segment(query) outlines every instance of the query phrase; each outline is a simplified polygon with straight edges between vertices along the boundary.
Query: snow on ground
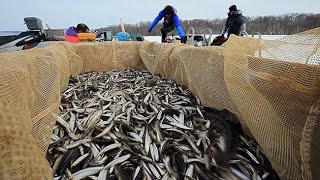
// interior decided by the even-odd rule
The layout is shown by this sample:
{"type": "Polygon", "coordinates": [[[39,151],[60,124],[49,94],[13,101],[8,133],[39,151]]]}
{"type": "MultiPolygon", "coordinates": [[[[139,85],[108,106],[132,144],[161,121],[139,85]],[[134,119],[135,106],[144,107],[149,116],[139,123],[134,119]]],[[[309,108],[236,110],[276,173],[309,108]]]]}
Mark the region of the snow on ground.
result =
{"type": "MultiPolygon", "coordinates": [[[[304,45],[283,44],[275,47],[271,47],[267,49],[260,51],[256,52],[255,56],[273,59],[283,60],[284,61],[300,63],[304,64],[319,65],[320,61],[318,60],[319,56],[319,51],[316,51],[312,48],[313,46],[308,47],[304,45]],[[308,58],[305,57],[306,54],[309,54],[308,58]]],[[[263,35],[260,37],[264,40],[276,40],[284,37],[287,35],[263,35]]],[[[145,40],[151,42],[156,42],[160,43],[161,41],[161,36],[144,36],[145,40]]],[[[215,34],[211,37],[215,38],[219,34],[215,34]]],[[[254,38],[259,38],[259,36],[255,34],[254,38]]],[[[252,37],[252,35],[248,35],[248,39],[252,37]]]]}
{"type": "Polygon", "coordinates": [[[17,35],[22,32],[20,31],[0,31],[0,36],[6,36],[17,35]]]}
{"type": "MultiPolygon", "coordinates": [[[[287,35],[261,35],[261,38],[265,40],[275,40],[283,37],[287,35]]],[[[156,42],[160,43],[161,41],[161,36],[144,36],[145,40],[151,42],[156,42]]],[[[219,34],[213,34],[212,37],[215,38],[217,36],[219,36],[219,34]]],[[[254,35],[254,38],[259,38],[259,36],[258,35],[254,35]]],[[[252,37],[252,35],[248,35],[248,37],[252,37]]]]}

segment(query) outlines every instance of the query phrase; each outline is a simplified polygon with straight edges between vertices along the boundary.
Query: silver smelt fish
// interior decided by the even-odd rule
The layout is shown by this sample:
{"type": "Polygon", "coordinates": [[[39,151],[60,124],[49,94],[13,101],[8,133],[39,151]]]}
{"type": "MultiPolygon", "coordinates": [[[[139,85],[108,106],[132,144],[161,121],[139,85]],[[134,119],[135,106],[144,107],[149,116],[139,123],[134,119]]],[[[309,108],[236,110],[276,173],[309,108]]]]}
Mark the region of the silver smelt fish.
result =
{"type": "Polygon", "coordinates": [[[129,154],[125,155],[115,159],[106,165],[103,169],[109,169],[111,167],[115,166],[115,165],[123,163],[125,161],[130,158],[130,156],[132,155],[129,154]]]}
{"type": "Polygon", "coordinates": [[[172,80],[152,74],[144,70],[138,70],[126,69],[107,72],[88,72],[70,78],[66,91],[62,93],[59,115],[51,114],[58,121],[54,127],[47,153],[47,159],[53,170],[54,179],[91,179],[95,180],[116,179],[182,179],[186,180],[209,179],[278,179],[258,143],[238,129],[239,125],[233,125],[231,121],[235,116],[222,111],[215,110],[201,105],[200,99],[187,89],[178,85],[172,80]]]}
{"type": "Polygon", "coordinates": [[[75,180],[79,180],[89,176],[92,175],[99,173],[103,168],[104,167],[89,167],[91,168],[87,168],[79,171],[73,174],[72,173],[71,179],[75,180]]]}

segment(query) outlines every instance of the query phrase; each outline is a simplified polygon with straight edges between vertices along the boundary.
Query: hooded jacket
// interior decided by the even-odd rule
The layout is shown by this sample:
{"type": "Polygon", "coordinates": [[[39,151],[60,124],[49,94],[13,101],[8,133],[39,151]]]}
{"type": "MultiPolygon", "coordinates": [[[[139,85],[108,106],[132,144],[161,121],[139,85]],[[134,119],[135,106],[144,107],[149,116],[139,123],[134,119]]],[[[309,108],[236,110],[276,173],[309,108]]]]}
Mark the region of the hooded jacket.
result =
{"type": "Polygon", "coordinates": [[[179,36],[180,36],[181,39],[182,37],[186,35],[185,34],[180,23],[180,21],[178,15],[177,16],[175,12],[170,18],[165,17],[164,9],[163,11],[162,9],[159,13],[159,14],[154,20],[151,24],[149,28],[149,32],[151,32],[151,31],[163,17],[164,19],[164,26],[169,26],[173,23],[175,26],[179,36]]]}
{"type": "Polygon", "coordinates": [[[235,11],[234,15],[227,18],[227,20],[223,29],[222,34],[225,34],[226,31],[228,31],[228,36],[229,38],[230,34],[234,34],[239,36],[240,34],[241,36],[244,31],[245,33],[245,18],[242,14],[242,11],[240,10],[236,10],[238,11],[235,11]]]}
{"type": "Polygon", "coordinates": [[[79,38],[77,37],[78,33],[75,29],[75,27],[71,26],[73,27],[69,27],[66,32],[65,41],[69,42],[76,43],[80,42],[79,38]]]}

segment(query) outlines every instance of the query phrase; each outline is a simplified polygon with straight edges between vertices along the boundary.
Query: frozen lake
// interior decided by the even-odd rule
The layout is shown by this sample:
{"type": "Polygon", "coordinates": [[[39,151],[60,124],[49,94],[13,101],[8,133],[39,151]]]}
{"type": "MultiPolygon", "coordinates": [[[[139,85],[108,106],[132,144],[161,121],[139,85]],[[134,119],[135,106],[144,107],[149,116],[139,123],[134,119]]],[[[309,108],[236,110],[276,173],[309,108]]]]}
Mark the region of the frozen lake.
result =
{"type": "MultiPolygon", "coordinates": [[[[274,40],[287,36],[285,35],[262,35],[261,38],[267,40],[274,40]]],[[[159,42],[160,44],[161,40],[161,36],[144,36],[145,40],[151,42],[159,42]]],[[[212,37],[215,38],[217,36],[219,36],[219,34],[213,34],[212,37]]],[[[259,38],[258,35],[255,35],[254,38],[259,38]]],[[[248,35],[248,37],[252,37],[252,35],[248,35]]]]}
{"type": "MultiPolygon", "coordinates": [[[[288,44],[283,44],[275,47],[271,47],[255,53],[255,56],[273,59],[276,59],[291,62],[314,65],[319,65],[319,50],[314,50],[314,46],[307,46],[302,44],[300,45],[294,44],[296,45],[288,44]],[[308,55],[308,58],[306,58],[306,55],[308,55]]],[[[284,37],[288,35],[263,35],[260,37],[264,40],[276,40],[284,37]]],[[[161,41],[161,36],[144,36],[145,40],[151,42],[156,42],[160,43],[161,41]]],[[[307,42],[311,40],[307,39],[311,37],[305,37],[307,42]]],[[[217,34],[216,34],[212,36],[213,38],[219,35],[217,34]]],[[[259,38],[256,34],[253,38],[259,38]]],[[[252,35],[248,35],[248,37],[252,37],[252,35]]],[[[303,41],[303,38],[299,40],[303,41]]],[[[318,37],[313,37],[316,38],[318,37]]]]}
{"type": "Polygon", "coordinates": [[[17,35],[22,32],[20,31],[0,31],[0,36],[4,36],[17,35]]]}
{"type": "MultiPolygon", "coordinates": [[[[150,42],[159,42],[160,44],[161,40],[161,36],[144,36],[145,40],[146,40],[150,42]]],[[[262,35],[262,39],[271,40],[279,39],[280,38],[285,36],[287,35],[262,35]]],[[[0,36],[19,35],[18,34],[22,32],[20,31],[0,31],[0,36]]],[[[219,35],[217,34],[213,34],[212,36],[213,38],[219,35]]],[[[253,37],[258,38],[258,36],[256,35],[253,37]]],[[[251,37],[251,35],[247,36],[250,37],[251,37]]]]}

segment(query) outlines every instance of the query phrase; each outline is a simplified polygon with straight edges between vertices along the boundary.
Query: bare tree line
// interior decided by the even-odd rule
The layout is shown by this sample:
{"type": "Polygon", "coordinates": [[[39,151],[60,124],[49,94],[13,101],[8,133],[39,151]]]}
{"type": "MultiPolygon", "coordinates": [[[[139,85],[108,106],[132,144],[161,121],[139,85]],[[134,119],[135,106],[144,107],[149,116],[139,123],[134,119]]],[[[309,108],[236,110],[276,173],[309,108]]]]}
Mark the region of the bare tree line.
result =
{"type": "MultiPolygon", "coordinates": [[[[288,14],[277,16],[266,16],[250,17],[246,17],[246,31],[250,34],[257,32],[267,35],[288,35],[293,34],[315,28],[320,26],[320,14],[300,14],[297,13],[293,14],[288,14]]],[[[195,19],[191,20],[181,20],[182,26],[186,33],[190,27],[194,27],[197,34],[203,34],[206,29],[209,28],[212,30],[213,34],[220,34],[226,20],[227,19],[216,19],[212,20],[206,19],[195,19]]],[[[145,36],[148,35],[153,36],[157,35],[161,35],[160,31],[161,27],[161,21],[150,34],[147,31],[151,22],[146,21],[134,24],[125,24],[125,28],[127,32],[132,33],[139,33],[145,36]]],[[[97,29],[98,33],[102,32],[106,30],[112,30],[116,33],[121,31],[120,25],[116,25],[97,29]]],[[[176,31],[173,31],[171,35],[177,35],[176,31]]]]}

